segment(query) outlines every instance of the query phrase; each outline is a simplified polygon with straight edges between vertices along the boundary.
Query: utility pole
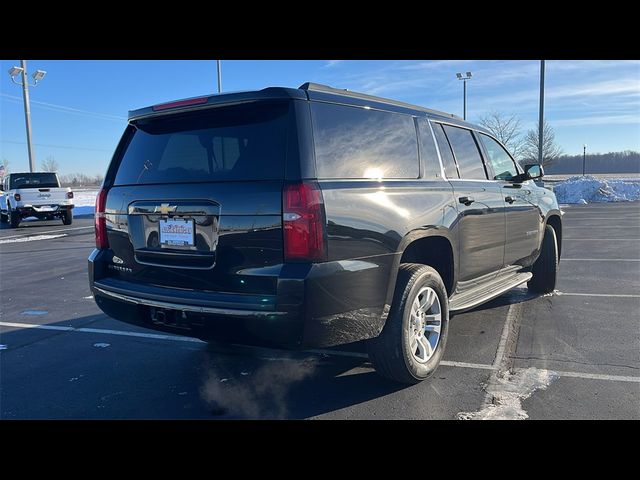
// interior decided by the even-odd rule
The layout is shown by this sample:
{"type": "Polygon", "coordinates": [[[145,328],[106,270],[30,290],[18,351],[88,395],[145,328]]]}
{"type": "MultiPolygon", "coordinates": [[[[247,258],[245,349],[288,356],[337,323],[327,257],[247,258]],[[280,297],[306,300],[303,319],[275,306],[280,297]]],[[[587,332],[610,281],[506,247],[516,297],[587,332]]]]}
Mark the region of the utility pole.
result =
{"type": "Polygon", "coordinates": [[[545,60],[541,60],[540,69],[540,95],[539,118],[539,130],[538,149],[539,147],[538,156],[538,161],[541,166],[543,163],[543,144],[544,122],[544,88],[545,66],[545,60]]]}
{"type": "Polygon", "coordinates": [[[582,176],[585,176],[586,155],[586,149],[587,145],[585,143],[583,146],[583,161],[582,176]]]}
{"type": "Polygon", "coordinates": [[[222,89],[222,85],[221,66],[221,61],[219,60],[217,60],[217,69],[218,89],[218,93],[221,93],[222,89]]]}
{"type": "Polygon", "coordinates": [[[27,77],[27,67],[26,60],[21,60],[21,66],[9,68],[9,74],[13,83],[17,84],[22,86],[24,107],[26,128],[28,152],[29,160],[30,172],[34,172],[36,169],[35,157],[32,144],[32,135],[30,113],[29,86],[36,86],[40,80],[42,80],[46,74],[46,71],[38,70],[31,76],[34,80],[34,85],[29,85],[27,77]],[[20,75],[21,79],[21,83],[17,82],[15,78],[20,75]]]}

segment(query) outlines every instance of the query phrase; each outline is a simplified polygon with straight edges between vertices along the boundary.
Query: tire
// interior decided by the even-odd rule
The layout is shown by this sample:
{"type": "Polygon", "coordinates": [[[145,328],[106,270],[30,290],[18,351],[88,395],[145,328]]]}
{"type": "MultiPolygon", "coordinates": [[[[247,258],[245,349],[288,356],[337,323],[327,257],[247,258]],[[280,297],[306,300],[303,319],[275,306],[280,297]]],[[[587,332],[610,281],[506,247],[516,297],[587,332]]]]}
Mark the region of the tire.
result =
{"type": "Polygon", "coordinates": [[[6,214],[2,213],[0,213],[0,223],[8,223],[8,216],[6,214]]]}
{"type": "Polygon", "coordinates": [[[8,212],[9,221],[11,228],[16,228],[19,226],[21,219],[19,215],[15,214],[9,209],[8,212]]]}
{"type": "Polygon", "coordinates": [[[426,379],[434,373],[442,358],[446,344],[449,321],[449,309],[447,292],[440,276],[433,268],[425,265],[408,263],[400,265],[393,302],[388,318],[380,335],[368,341],[369,356],[378,374],[397,382],[414,384],[426,379]],[[426,307],[431,299],[431,306],[422,311],[433,319],[428,324],[422,320],[416,325],[412,312],[416,298],[419,304],[422,299],[426,307]],[[415,331],[422,332],[421,341],[416,343],[415,331]],[[439,308],[440,326],[437,333],[437,312],[439,308]],[[424,345],[429,345],[430,352],[424,355],[425,349],[424,345]],[[417,350],[412,349],[412,345],[416,346],[417,350]]]}
{"type": "Polygon", "coordinates": [[[71,225],[73,221],[73,215],[72,210],[68,209],[62,216],[63,224],[66,225],[71,225]]]}
{"type": "Polygon", "coordinates": [[[530,291],[543,294],[553,292],[555,288],[559,263],[558,256],[557,238],[554,230],[550,225],[546,225],[545,231],[540,254],[532,268],[533,277],[527,284],[530,291]]]}

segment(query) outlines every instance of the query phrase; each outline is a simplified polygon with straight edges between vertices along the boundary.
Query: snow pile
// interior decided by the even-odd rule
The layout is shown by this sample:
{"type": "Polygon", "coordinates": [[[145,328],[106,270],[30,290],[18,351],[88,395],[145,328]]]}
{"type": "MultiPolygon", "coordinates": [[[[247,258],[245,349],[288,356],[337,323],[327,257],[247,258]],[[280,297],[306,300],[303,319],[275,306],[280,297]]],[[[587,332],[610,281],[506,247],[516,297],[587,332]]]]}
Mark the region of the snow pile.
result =
{"type": "Polygon", "coordinates": [[[74,216],[85,215],[93,215],[95,207],[95,202],[98,190],[74,190],[74,211],[73,209],[74,216]]]}
{"type": "Polygon", "coordinates": [[[640,179],[599,179],[592,176],[574,176],[554,186],[553,190],[559,203],[568,204],[583,204],[599,202],[610,202],[633,201],[640,200],[640,179]]]}

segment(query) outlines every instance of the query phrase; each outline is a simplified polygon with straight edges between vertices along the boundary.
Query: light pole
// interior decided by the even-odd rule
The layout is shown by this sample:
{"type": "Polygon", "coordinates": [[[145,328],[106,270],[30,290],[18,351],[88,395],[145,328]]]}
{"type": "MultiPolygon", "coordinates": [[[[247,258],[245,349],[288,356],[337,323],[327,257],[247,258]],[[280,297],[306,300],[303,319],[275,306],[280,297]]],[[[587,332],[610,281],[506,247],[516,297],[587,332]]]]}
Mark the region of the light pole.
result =
{"type": "Polygon", "coordinates": [[[217,71],[218,89],[218,93],[221,93],[222,89],[222,85],[221,66],[221,61],[219,60],[217,60],[217,71]]]}
{"type": "Polygon", "coordinates": [[[583,161],[582,176],[585,176],[586,155],[586,149],[587,145],[585,143],[583,146],[583,161]]]}
{"type": "Polygon", "coordinates": [[[538,155],[538,162],[541,166],[544,160],[543,157],[543,145],[544,123],[544,89],[545,67],[545,60],[541,60],[540,69],[540,89],[539,100],[540,104],[539,109],[539,122],[538,155]]]}
{"type": "Polygon", "coordinates": [[[35,172],[35,157],[33,152],[32,141],[29,94],[28,87],[31,86],[36,86],[40,80],[42,80],[46,74],[46,71],[41,70],[37,70],[33,73],[32,77],[34,81],[33,85],[29,85],[27,78],[27,71],[26,60],[21,60],[21,67],[17,67],[15,66],[9,69],[9,74],[13,83],[22,86],[24,107],[26,128],[28,152],[29,160],[30,172],[35,172]],[[15,81],[18,75],[21,75],[22,82],[15,81]]]}
{"type": "Polygon", "coordinates": [[[470,80],[472,76],[472,72],[467,71],[465,75],[461,73],[456,73],[458,80],[463,80],[463,119],[466,120],[466,116],[467,106],[466,108],[467,100],[467,90],[466,86],[467,80],[470,80]]]}

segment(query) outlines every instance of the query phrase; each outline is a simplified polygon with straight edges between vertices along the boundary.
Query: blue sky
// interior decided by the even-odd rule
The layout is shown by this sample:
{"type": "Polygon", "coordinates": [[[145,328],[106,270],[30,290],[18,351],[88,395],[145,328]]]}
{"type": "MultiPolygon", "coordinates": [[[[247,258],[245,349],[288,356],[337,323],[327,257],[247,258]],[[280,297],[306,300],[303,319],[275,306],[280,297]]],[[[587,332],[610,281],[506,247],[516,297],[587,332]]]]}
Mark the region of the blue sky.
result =
{"type": "MultiPolygon", "coordinates": [[[[57,160],[61,173],[83,172],[89,174],[104,173],[125,125],[128,110],[176,99],[213,93],[217,90],[216,61],[72,61],[28,60],[29,74],[38,69],[47,70],[47,76],[37,87],[30,89],[34,148],[38,167],[41,161],[52,155],[57,160]]],[[[387,97],[462,115],[462,83],[456,79],[455,72],[473,71],[473,78],[468,84],[468,119],[473,122],[492,109],[508,114],[515,113],[521,118],[526,129],[535,127],[538,113],[539,61],[368,61],[245,61],[224,60],[222,64],[223,91],[256,89],[275,85],[297,87],[306,80],[387,97]]],[[[640,61],[575,61],[559,60],[546,62],[546,118],[555,129],[557,141],[567,155],[582,153],[582,144],[587,143],[589,153],[640,149],[640,61]]],[[[7,70],[14,65],[19,65],[19,60],[1,60],[0,66],[0,159],[9,159],[11,171],[28,170],[25,128],[20,87],[11,83],[7,70]]]]}

